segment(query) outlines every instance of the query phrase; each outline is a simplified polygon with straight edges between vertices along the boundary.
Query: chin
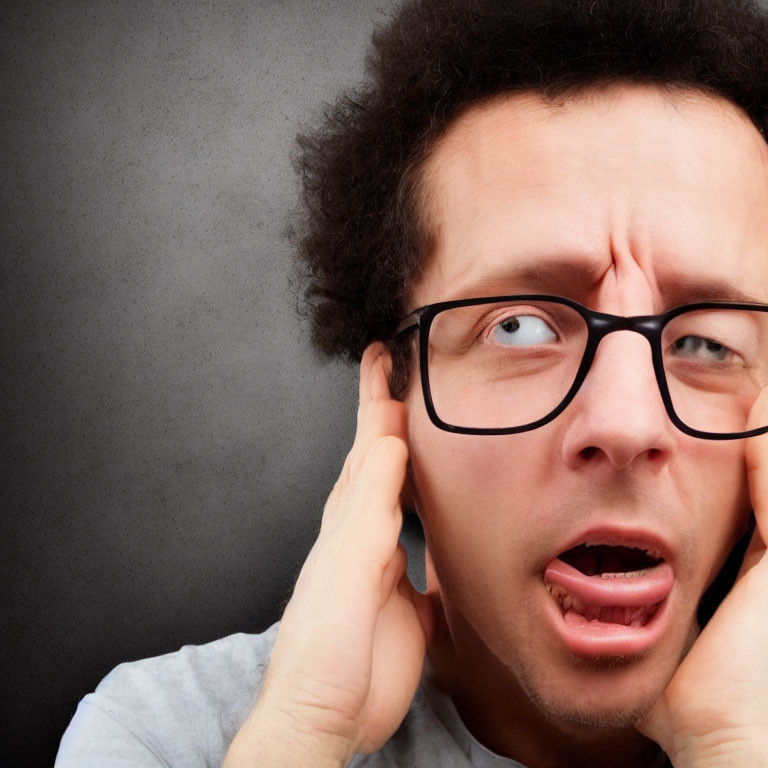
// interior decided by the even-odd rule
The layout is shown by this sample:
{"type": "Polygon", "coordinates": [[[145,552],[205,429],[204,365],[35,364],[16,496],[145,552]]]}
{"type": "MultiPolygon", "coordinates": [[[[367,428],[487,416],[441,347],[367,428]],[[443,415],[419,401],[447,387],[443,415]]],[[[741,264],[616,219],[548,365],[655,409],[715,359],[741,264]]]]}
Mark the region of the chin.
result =
{"type": "Polygon", "coordinates": [[[598,684],[591,686],[578,685],[578,694],[558,690],[524,687],[529,698],[534,705],[548,720],[559,723],[564,730],[568,730],[568,725],[574,725],[580,728],[610,729],[617,730],[632,727],[645,717],[663,692],[666,681],[646,681],[641,685],[639,681],[627,679],[626,683],[598,684]]]}
{"type": "Polygon", "coordinates": [[[526,628],[541,639],[535,645],[518,643],[516,658],[507,658],[508,665],[527,699],[551,722],[558,723],[563,730],[568,730],[568,724],[599,729],[622,729],[634,726],[645,717],[663,693],[698,634],[694,605],[681,592],[673,591],[664,601],[652,620],[645,625],[626,627],[595,619],[589,622],[564,622],[559,608],[553,612],[545,601],[542,613],[531,612],[526,628]],[[544,632],[531,631],[540,624],[544,632]]]}
{"type": "Polygon", "coordinates": [[[568,658],[562,664],[551,662],[546,667],[542,665],[543,656],[533,661],[532,665],[516,671],[516,676],[523,691],[529,700],[550,722],[557,723],[562,730],[569,731],[570,727],[604,729],[622,729],[633,727],[646,716],[663,692],[693,640],[696,632],[691,632],[689,636],[675,644],[676,650],[665,651],[661,648],[639,657],[604,656],[599,658],[581,659],[568,658]]]}

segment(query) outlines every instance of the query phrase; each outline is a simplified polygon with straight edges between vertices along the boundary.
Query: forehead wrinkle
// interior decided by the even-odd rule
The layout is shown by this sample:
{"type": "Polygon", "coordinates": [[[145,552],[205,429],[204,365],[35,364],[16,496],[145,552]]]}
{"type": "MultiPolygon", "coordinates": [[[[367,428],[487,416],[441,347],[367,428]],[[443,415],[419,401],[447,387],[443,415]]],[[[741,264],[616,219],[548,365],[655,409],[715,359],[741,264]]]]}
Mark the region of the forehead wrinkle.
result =
{"type": "MultiPolygon", "coordinates": [[[[568,259],[592,261],[595,276],[603,275],[613,262],[613,249],[609,245],[615,235],[627,235],[632,242],[638,233],[614,232],[616,221],[588,221],[565,224],[559,239],[543,221],[526,222],[525,243],[516,251],[513,218],[519,206],[512,208],[501,226],[508,227],[507,242],[480,242],[489,234],[481,227],[472,227],[457,220],[456,215],[483,216],[490,207],[503,206],[509,201],[503,197],[485,199],[483,208],[461,201],[463,189],[482,189],[483,176],[494,171],[494,155],[505,161],[505,151],[495,144],[493,122],[502,127],[508,142],[516,143],[520,152],[531,138],[531,123],[560,120],[570,113],[568,100],[559,111],[534,94],[515,94],[506,98],[514,103],[514,112],[496,110],[503,97],[470,108],[453,121],[427,152],[420,169],[419,200],[423,219],[431,234],[429,251],[421,263],[419,281],[430,271],[429,281],[436,294],[476,275],[479,287],[507,279],[502,271],[511,270],[511,277],[541,285],[552,274],[539,261],[536,269],[521,265],[515,276],[514,266],[522,257],[528,259],[540,253],[542,260],[568,259]],[[453,251],[466,250],[440,259],[449,243],[453,251]],[[516,117],[524,114],[522,128],[518,131],[516,117]],[[488,277],[477,267],[493,267],[488,277]],[[532,239],[531,232],[543,233],[545,238],[532,239]],[[453,163],[455,155],[462,155],[463,163],[453,163]]],[[[738,176],[740,183],[760,192],[749,196],[748,207],[739,209],[736,200],[719,200],[714,211],[712,193],[698,187],[694,179],[689,176],[685,154],[664,172],[674,176],[678,185],[677,197],[665,202],[656,196],[668,188],[665,184],[653,191],[650,211],[666,210],[677,220],[687,215],[696,230],[713,224],[706,211],[736,230],[729,235],[738,240],[725,249],[732,252],[743,282],[745,271],[738,254],[754,253],[756,241],[768,242],[768,146],[749,119],[725,98],[682,91],[674,94],[661,94],[679,117],[684,114],[688,121],[718,124],[716,118],[725,116],[739,145],[738,162],[722,165],[717,156],[711,158],[716,179],[738,176]],[[719,103],[722,108],[713,114],[706,109],[719,103]],[[745,124],[749,124],[750,139],[745,140],[745,124]],[[680,198],[680,189],[688,189],[680,198]]],[[[655,223],[645,250],[652,266],[660,252],[676,253],[698,270],[701,263],[687,241],[674,244],[677,227],[666,228],[663,215],[655,223]],[[673,237],[664,245],[658,239],[673,237]]],[[[547,188],[531,170],[512,167],[508,183],[522,205],[547,188]]],[[[568,189],[564,208],[567,221],[578,206],[569,206],[579,188],[568,189]]],[[[589,158],[570,158],[570,162],[589,162],[589,158]]],[[[555,192],[564,190],[565,184],[555,184],[555,192]]],[[[701,291],[709,297],[717,290],[701,291]]],[[[411,285],[410,297],[419,286],[411,285]]],[[[660,134],[666,144],[670,135],[660,134]]],[[[630,247],[632,258],[640,256],[630,247]]],[[[758,283],[768,282],[767,274],[758,283]]],[[[609,186],[616,190],[616,179],[609,186]]],[[[435,294],[430,300],[444,298],[435,294]]],[[[603,216],[609,212],[603,204],[603,216]]],[[[618,151],[631,151],[629,146],[618,151]]]]}
{"type": "MultiPolygon", "coordinates": [[[[488,295],[492,292],[505,292],[505,284],[522,283],[540,289],[552,284],[568,283],[583,290],[599,279],[610,266],[610,259],[586,242],[579,243],[573,238],[565,245],[546,248],[543,243],[536,249],[527,248],[524,253],[499,253],[501,244],[492,242],[487,246],[476,238],[466,249],[467,257],[457,270],[454,261],[450,275],[446,270],[447,265],[438,257],[446,248],[446,229],[443,223],[450,217],[451,197],[446,192],[453,192],[457,185],[457,176],[462,176],[465,169],[452,163],[451,148],[476,148],[477,131],[465,137],[460,128],[475,112],[471,110],[456,120],[436,143],[421,164],[416,202],[420,222],[428,233],[429,249],[423,256],[420,271],[421,276],[430,269],[432,279],[443,286],[451,297],[462,295],[488,295]],[[478,273],[478,262],[489,256],[488,270],[478,273]],[[465,289],[455,289],[465,278],[475,276],[465,289]]],[[[538,190],[547,190],[548,186],[532,178],[523,180],[516,174],[510,181],[517,195],[538,190]]],[[[534,95],[517,95],[517,99],[531,103],[528,111],[535,112],[534,95]]],[[[482,104],[474,109],[483,112],[493,105],[482,104]]],[[[413,298],[416,286],[412,286],[408,298],[413,298]]],[[[481,143],[486,135],[482,130],[478,135],[481,143]]],[[[485,158],[476,156],[482,165],[485,158]]],[[[482,229],[479,238],[487,233],[482,229]]]]}

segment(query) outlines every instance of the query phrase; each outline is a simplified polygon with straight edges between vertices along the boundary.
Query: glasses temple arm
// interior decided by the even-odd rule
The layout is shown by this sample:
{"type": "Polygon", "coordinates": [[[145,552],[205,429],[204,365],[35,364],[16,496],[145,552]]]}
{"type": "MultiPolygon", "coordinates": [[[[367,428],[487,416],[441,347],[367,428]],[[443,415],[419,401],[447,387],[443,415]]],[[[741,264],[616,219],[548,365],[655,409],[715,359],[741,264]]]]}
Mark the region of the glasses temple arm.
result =
{"type": "Polygon", "coordinates": [[[420,312],[417,310],[401,320],[390,335],[388,340],[398,341],[400,340],[418,328],[420,319],[420,312]]]}

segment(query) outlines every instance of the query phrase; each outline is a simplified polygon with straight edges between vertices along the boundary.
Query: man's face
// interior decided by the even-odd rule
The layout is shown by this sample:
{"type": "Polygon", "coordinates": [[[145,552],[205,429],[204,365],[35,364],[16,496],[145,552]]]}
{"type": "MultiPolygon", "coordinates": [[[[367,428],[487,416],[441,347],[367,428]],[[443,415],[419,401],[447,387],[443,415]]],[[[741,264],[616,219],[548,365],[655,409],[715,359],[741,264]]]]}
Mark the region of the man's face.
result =
{"type": "MultiPolygon", "coordinates": [[[[655,701],[696,635],[696,605],[746,524],[749,507],[741,441],[708,441],[683,435],[668,419],[653,374],[649,343],[637,334],[619,331],[602,340],[587,379],[569,407],[548,426],[519,435],[471,436],[442,432],[429,421],[417,379],[406,396],[415,495],[440,591],[462,685],[534,703],[544,717],[607,725],[631,723],[655,701]],[[545,584],[546,567],[567,549],[581,542],[652,547],[662,552],[675,577],[658,616],[634,632],[632,642],[602,646],[564,626],[564,612],[545,584]]],[[[768,148],[745,115],[723,100],[690,92],[666,93],[653,87],[616,86],[555,107],[530,94],[501,98],[463,114],[440,141],[425,166],[425,205],[434,233],[434,249],[410,298],[410,308],[449,299],[521,293],[564,295],[596,310],[619,315],[653,314],[707,297],[714,285],[768,301],[768,148]]]]}

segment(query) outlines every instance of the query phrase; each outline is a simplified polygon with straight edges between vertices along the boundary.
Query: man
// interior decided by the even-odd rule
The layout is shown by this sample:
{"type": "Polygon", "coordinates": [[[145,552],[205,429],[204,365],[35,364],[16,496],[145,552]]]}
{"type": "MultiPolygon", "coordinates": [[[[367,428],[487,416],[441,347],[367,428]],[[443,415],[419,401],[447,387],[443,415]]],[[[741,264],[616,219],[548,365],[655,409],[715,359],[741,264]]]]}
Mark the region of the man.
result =
{"type": "Polygon", "coordinates": [[[357,437],[324,512],[322,527],[279,626],[258,639],[241,637],[117,670],[83,706],[62,743],[61,766],[85,757],[110,764],[249,766],[427,765],[454,766],[680,766],[768,765],[768,614],[767,610],[768,437],[768,397],[761,397],[768,375],[768,15],[748,2],[410,2],[378,39],[370,89],[338,106],[324,133],[304,142],[304,172],[311,223],[302,251],[311,271],[317,342],[328,350],[362,356],[357,437]],[[397,544],[405,493],[425,524],[428,594],[418,594],[405,577],[405,556],[397,544]],[[749,530],[752,510],[757,522],[737,581],[701,632],[696,612],[731,552],[749,530]],[[130,709],[132,700],[150,708],[142,717],[130,709]]]}

